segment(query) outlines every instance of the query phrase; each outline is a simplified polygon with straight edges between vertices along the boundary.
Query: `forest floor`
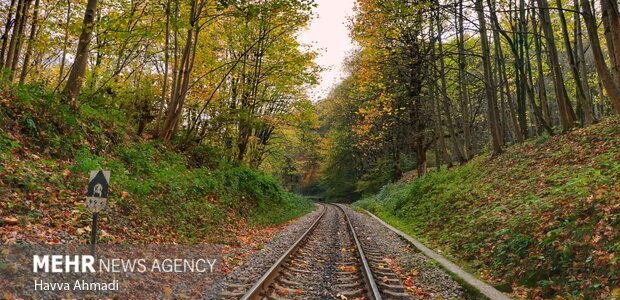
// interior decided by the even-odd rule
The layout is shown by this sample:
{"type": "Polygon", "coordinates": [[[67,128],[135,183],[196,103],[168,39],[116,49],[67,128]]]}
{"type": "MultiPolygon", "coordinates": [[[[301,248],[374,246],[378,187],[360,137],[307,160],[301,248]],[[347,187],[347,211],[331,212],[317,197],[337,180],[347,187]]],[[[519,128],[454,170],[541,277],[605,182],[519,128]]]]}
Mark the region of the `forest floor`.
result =
{"type": "Polygon", "coordinates": [[[22,242],[52,244],[87,243],[90,230],[91,215],[85,206],[85,192],[90,170],[106,169],[111,171],[110,196],[107,209],[100,215],[100,243],[116,244],[178,243],[183,244],[212,243],[231,245],[262,243],[286,222],[312,210],[312,201],[286,193],[274,179],[260,172],[221,161],[222,156],[207,147],[180,151],[169,145],[137,136],[132,125],[126,123],[123,111],[113,107],[101,107],[95,102],[84,103],[78,112],[74,112],[46,90],[33,86],[18,86],[0,91],[0,245],[22,242]]]}
{"type": "Polygon", "coordinates": [[[565,299],[617,299],[620,294],[620,118],[610,118],[592,126],[551,137],[538,138],[509,148],[500,156],[480,155],[463,166],[435,171],[409,182],[402,182],[386,186],[379,194],[359,201],[356,205],[373,212],[396,227],[421,240],[500,289],[522,299],[552,298],[565,299]]]}

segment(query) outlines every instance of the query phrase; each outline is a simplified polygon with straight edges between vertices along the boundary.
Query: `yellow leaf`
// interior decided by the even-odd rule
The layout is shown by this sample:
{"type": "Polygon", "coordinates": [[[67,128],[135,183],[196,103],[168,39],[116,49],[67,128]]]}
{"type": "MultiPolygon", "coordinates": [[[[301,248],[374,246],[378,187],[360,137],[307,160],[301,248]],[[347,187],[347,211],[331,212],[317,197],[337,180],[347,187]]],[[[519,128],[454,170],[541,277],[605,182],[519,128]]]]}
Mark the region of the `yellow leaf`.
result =
{"type": "Polygon", "coordinates": [[[171,298],[173,290],[172,292],[172,289],[170,287],[166,286],[165,288],[164,286],[163,293],[165,298],[171,298]]]}

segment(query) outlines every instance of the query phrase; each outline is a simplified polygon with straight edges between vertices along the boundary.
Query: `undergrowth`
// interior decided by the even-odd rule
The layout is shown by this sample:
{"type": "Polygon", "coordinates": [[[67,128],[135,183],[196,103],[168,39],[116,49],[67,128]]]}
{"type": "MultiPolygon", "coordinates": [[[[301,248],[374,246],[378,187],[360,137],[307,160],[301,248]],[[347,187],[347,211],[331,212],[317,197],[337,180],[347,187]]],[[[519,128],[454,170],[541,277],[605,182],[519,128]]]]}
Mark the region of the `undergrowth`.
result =
{"type": "Polygon", "coordinates": [[[4,90],[0,96],[0,194],[5,195],[0,203],[0,216],[18,217],[24,229],[23,240],[37,240],[28,229],[32,227],[53,232],[44,242],[60,242],[83,241],[87,236],[81,233],[88,229],[90,214],[85,210],[83,193],[90,170],[104,169],[111,170],[111,191],[108,208],[102,215],[103,242],[198,242],[205,241],[228,242],[230,233],[236,231],[241,224],[256,226],[279,224],[313,209],[311,201],[288,193],[270,176],[248,168],[228,163],[220,156],[215,158],[210,148],[202,146],[182,152],[153,140],[146,140],[133,134],[134,130],[122,108],[108,105],[103,100],[93,99],[84,103],[76,113],[48,91],[35,85],[27,85],[4,90]]]}
{"type": "Polygon", "coordinates": [[[374,212],[397,227],[442,251],[478,275],[517,297],[531,299],[537,297],[551,298],[558,296],[570,299],[608,299],[620,293],[620,159],[620,119],[613,118],[587,128],[514,146],[498,157],[483,155],[462,166],[432,172],[411,182],[387,185],[377,194],[357,202],[356,205],[374,212]]]}

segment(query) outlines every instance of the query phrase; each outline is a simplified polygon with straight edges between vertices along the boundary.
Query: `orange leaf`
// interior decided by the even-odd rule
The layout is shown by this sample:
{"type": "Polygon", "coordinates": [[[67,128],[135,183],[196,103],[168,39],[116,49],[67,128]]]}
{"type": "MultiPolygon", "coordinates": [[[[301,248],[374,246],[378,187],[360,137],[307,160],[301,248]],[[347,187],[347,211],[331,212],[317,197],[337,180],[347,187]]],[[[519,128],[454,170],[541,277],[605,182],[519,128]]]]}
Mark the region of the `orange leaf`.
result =
{"type": "Polygon", "coordinates": [[[165,298],[171,298],[173,292],[171,288],[167,286],[165,288],[164,286],[163,293],[165,298]]]}

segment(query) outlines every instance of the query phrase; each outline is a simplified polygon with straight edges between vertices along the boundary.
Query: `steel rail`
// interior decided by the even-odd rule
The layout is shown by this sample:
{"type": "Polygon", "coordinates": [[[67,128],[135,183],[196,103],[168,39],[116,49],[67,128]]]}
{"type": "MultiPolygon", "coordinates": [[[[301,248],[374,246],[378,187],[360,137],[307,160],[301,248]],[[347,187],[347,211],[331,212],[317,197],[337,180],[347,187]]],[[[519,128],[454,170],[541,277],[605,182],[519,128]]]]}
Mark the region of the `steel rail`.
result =
{"type": "Polygon", "coordinates": [[[350,219],[344,208],[339,205],[334,205],[337,207],[343,212],[348,223],[350,230],[355,242],[357,248],[357,252],[360,259],[363,265],[363,272],[364,278],[367,284],[370,288],[368,295],[373,300],[382,300],[382,297],[379,291],[378,287],[376,283],[368,262],[364,254],[363,249],[350,219]]]}
{"type": "Polygon", "coordinates": [[[264,289],[268,288],[278,274],[282,266],[287,259],[300,247],[302,243],[310,234],[316,227],[319,222],[325,214],[327,207],[323,205],[323,210],[321,214],[313,223],[302,235],[272,266],[268,271],[267,270],[244,295],[240,300],[248,300],[259,299],[261,293],[264,289]]]}
{"type": "Polygon", "coordinates": [[[416,248],[423,254],[436,262],[444,269],[454,277],[458,279],[459,283],[465,287],[483,295],[492,300],[508,300],[512,299],[489,284],[479,279],[475,276],[467,272],[440,254],[429,248],[419,241],[400,230],[392,226],[367,210],[363,210],[364,212],[394,233],[398,235],[401,239],[416,248]]]}

